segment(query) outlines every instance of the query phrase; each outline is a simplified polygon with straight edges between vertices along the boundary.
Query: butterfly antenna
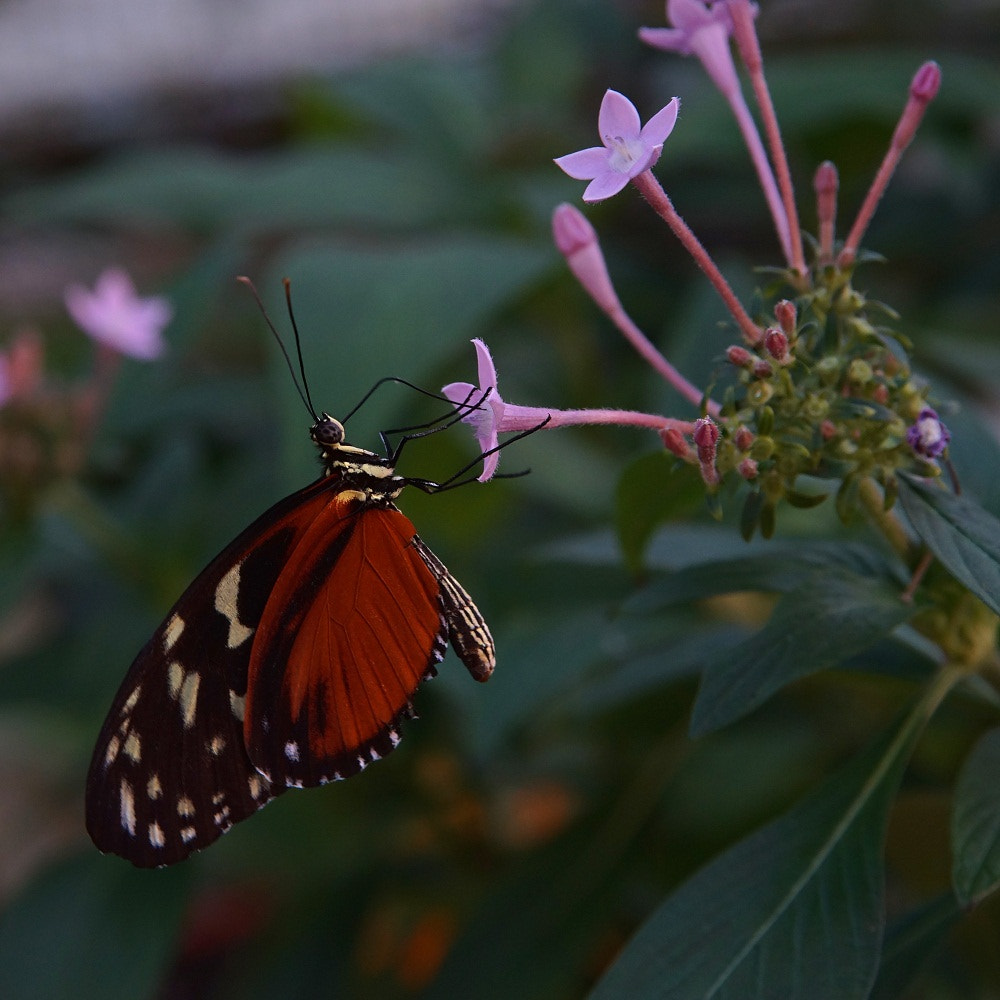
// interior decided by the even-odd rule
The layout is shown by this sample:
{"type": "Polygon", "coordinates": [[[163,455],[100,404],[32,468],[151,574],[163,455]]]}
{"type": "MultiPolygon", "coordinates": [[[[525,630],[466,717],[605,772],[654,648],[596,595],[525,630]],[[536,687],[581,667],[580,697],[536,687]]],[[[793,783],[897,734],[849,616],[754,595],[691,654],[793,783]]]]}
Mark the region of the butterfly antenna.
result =
{"type": "MultiPolygon", "coordinates": [[[[267,325],[274,337],[285,360],[297,391],[304,404],[315,421],[319,419],[309,397],[307,389],[303,391],[288,352],[259,295],[251,280],[245,276],[238,276],[237,281],[245,285],[250,291],[267,325]]],[[[298,335],[296,330],[296,342],[298,345],[298,335]]],[[[301,351],[299,357],[301,367],[301,351]]]]}
{"type": "Polygon", "coordinates": [[[294,335],[300,374],[305,397],[309,410],[315,416],[316,411],[312,403],[304,364],[300,337],[293,309],[290,287],[291,283],[289,278],[285,277],[282,281],[284,286],[287,309],[294,335]]]}
{"type": "MultiPolygon", "coordinates": [[[[402,378],[394,376],[388,376],[380,379],[368,390],[357,404],[340,420],[344,425],[367,401],[382,385],[390,382],[406,386],[427,397],[454,406],[452,402],[448,397],[427,390],[402,378]]],[[[399,428],[384,433],[397,433],[402,430],[409,430],[415,428],[399,428]]],[[[477,407],[466,404],[461,404],[470,410],[477,407]]],[[[440,422],[436,419],[433,423],[440,422]]]]}

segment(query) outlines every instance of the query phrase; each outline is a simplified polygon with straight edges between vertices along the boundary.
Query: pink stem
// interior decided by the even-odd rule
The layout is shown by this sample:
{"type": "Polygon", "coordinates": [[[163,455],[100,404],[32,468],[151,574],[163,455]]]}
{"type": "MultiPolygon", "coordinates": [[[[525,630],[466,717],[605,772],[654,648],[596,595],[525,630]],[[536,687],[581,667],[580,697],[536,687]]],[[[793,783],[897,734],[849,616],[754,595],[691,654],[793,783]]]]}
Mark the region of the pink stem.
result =
{"type": "Polygon", "coordinates": [[[763,338],[763,331],[754,323],[701,243],[676,211],[671,201],[651,172],[647,170],[633,178],[632,182],[671,229],[708,278],[724,302],[748,342],[755,345],[763,338]]]}
{"type": "Polygon", "coordinates": [[[793,185],[776,115],[763,72],[763,62],[758,39],[754,28],[752,11],[748,0],[733,0],[729,4],[729,10],[733,19],[735,36],[743,61],[747,68],[762,117],[767,138],[788,223],[792,268],[800,274],[806,274],[799,221],[795,205],[793,185]]]}
{"type": "Polygon", "coordinates": [[[646,427],[660,432],[674,428],[682,433],[692,433],[695,423],[638,411],[622,410],[606,408],[562,410],[505,403],[502,416],[497,425],[497,432],[502,433],[530,429],[546,421],[546,429],[553,429],[562,426],[585,425],[610,425],[646,427]]]}
{"type": "Polygon", "coordinates": [[[905,150],[914,136],[929,103],[936,95],[940,85],[941,73],[939,66],[932,60],[922,65],[913,78],[910,88],[910,96],[895,130],[890,146],[840,253],[837,260],[837,266],[844,268],[851,266],[855,260],[858,248],[883,194],[905,150]]]}

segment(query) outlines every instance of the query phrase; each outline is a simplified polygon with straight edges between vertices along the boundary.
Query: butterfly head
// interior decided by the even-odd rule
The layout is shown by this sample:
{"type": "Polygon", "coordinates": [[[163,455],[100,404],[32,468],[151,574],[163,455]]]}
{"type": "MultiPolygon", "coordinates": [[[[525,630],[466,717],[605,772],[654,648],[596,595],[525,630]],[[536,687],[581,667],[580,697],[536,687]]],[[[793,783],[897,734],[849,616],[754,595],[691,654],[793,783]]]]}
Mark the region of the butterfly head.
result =
{"type": "Polygon", "coordinates": [[[310,429],[310,435],[312,439],[319,447],[324,449],[335,448],[343,443],[345,435],[343,424],[335,418],[324,412],[322,415],[310,429]]]}

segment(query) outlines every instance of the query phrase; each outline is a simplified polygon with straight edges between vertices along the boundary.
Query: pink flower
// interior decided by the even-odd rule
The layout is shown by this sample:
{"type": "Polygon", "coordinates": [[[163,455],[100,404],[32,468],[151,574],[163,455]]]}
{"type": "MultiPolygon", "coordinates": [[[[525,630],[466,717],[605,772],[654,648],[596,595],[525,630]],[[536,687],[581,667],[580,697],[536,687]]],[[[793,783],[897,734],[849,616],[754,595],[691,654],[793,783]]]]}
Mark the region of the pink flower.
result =
{"type": "Polygon", "coordinates": [[[462,419],[473,427],[480,449],[484,456],[482,472],[478,478],[485,483],[495,474],[499,459],[498,435],[505,432],[527,430],[544,422],[550,416],[550,411],[531,407],[524,407],[505,403],[497,390],[497,375],[490,351],[481,338],[472,340],[477,353],[479,386],[463,382],[454,382],[443,387],[442,393],[458,407],[467,406],[475,407],[462,419]]]}
{"type": "Polygon", "coordinates": [[[93,293],[81,285],[72,285],[66,289],[64,297],[66,307],[71,317],[82,330],[94,340],[122,354],[144,360],[151,360],[160,356],[166,348],[161,332],[172,317],[172,308],[167,300],[161,297],[140,298],[130,277],[124,270],[112,268],[104,271],[98,279],[93,293]]]}
{"type": "Polygon", "coordinates": [[[729,45],[729,39],[733,32],[733,21],[725,1],[706,4],[700,0],[667,0],[666,16],[673,28],[640,28],[638,33],[641,40],[654,47],[684,55],[696,55],[720,91],[728,96],[739,90],[739,83],[729,45]]]}
{"type": "Polygon", "coordinates": [[[522,406],[505,402],[497,390],[497,374],[489,349],[479,338],[472,340],[477,352],[479,385],[456,381],[443,387],[442,392],[460,410],[465,410],[462,420],[473,427],[482,454],[483,470],[478,479],[484,483],[494,476],[499,460],[499,434],[509,432],[531,432],[538,429],[595,424],[644,427],[661,434],[673,430],[683,434],[691,431],[694,425],[688,422],[642,412],[611,409],[579,409],[567,410],[522,406]]]}
{"type": "Polygon", "coordinates": [[[620,93],[609,89],[604,96],[599,113],[599,134],[603,144],[557,158],[554,162],[573,179],[592,181],[584,191],[583,200],[587,202],[601,201],[621,191],[630,179],[650,169],[659,158],[664,143],[674,127],[679,107],[679,98],[674,98],[642,127],[635,105],[620,93]]]}

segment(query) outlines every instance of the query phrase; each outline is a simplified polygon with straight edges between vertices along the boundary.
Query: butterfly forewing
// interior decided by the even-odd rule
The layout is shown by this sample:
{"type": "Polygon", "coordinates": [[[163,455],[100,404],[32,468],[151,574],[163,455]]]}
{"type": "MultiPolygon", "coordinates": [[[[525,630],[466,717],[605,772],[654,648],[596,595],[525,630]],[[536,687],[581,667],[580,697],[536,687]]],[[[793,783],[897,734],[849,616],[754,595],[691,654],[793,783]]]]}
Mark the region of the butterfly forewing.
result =
{"type": "Polygon", "coordinates": [[[88,778],[86,815],[88,831],[100,850],[119,854],[141,867],[170,864],[211,843],[237,821],[254,812],[285,787],[274,787],[251,765],[242,737],[251,641],[268,596],[294,542],[328,500],[328,481],[321,481],[275,505],[228,546],[190,585],[133,663],[114,700],[95,747],[88,778]]]}

